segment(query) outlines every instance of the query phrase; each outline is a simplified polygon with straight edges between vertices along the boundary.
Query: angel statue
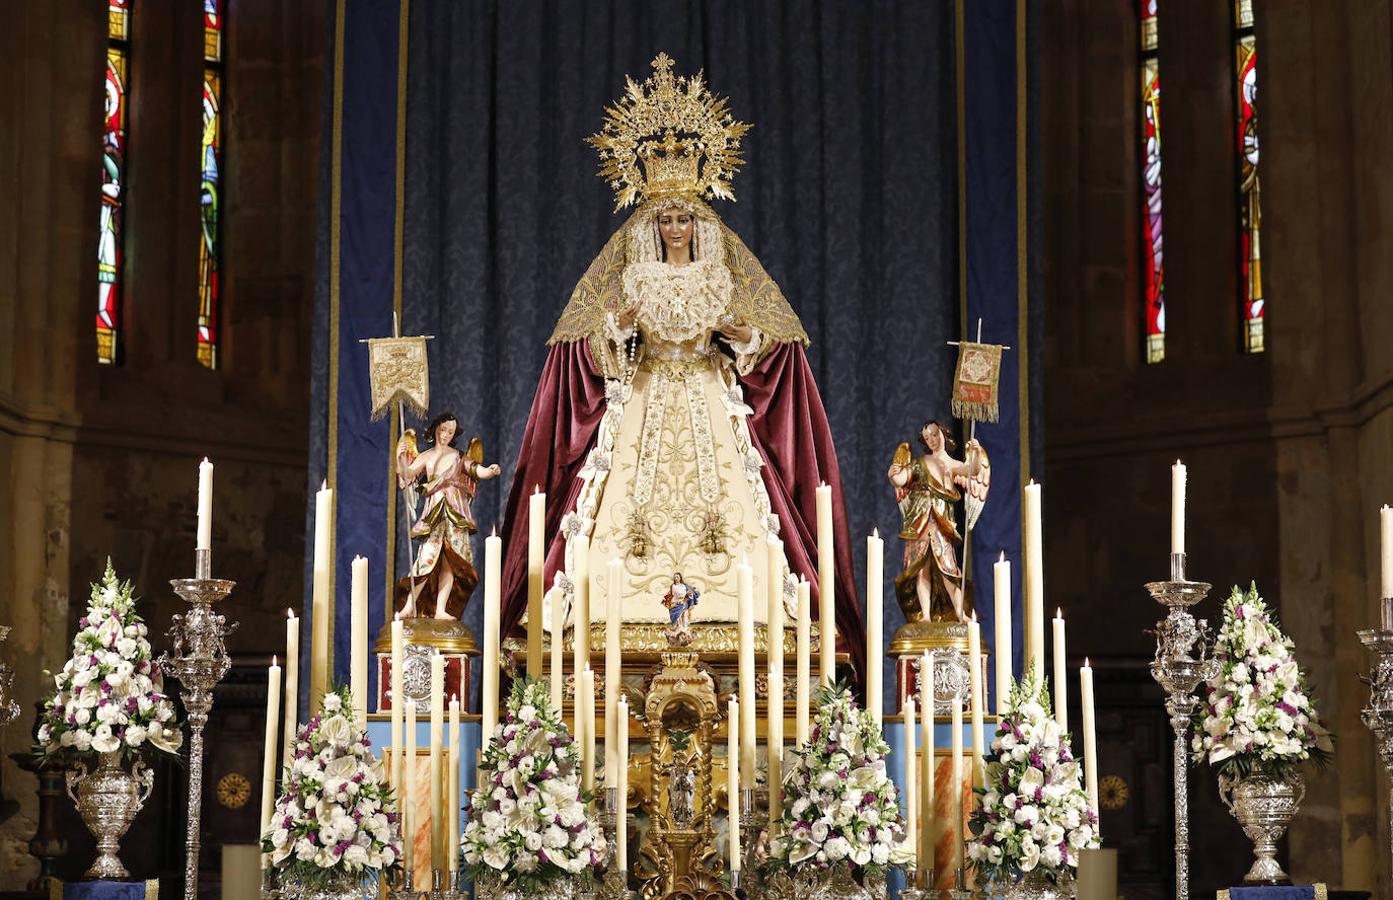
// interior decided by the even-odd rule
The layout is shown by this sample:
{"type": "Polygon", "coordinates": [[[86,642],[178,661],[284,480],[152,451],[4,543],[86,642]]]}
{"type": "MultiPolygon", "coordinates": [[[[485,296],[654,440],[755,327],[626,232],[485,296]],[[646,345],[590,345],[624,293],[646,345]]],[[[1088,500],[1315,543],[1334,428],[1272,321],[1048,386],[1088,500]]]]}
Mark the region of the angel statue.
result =
{"type": "Polygon", "coordinates": [[[968,532],[973,528],[986,498],[990,480],[990,459],[975,438],[968,440],[965,461],[949,455],[958,448],[945,425],[933,420],[922,427],[919,438],[926,453],[914,457],[908,442],[899,444],[888,473],[904,521],[900,536],[905,542],[903,571],[895,579],[896,594],[907,621],[966,620],[970,612],[964,598],[963,573],[958,562],[955,544],[964,541],[956,522],[954,504],[963,498],[968,532]]]}
{"type": "Polygon", "coordinates": [[[404,618],[434,614],[435,619],[458,619],[479,579],[473,564],[471,536],[478,529],[470,508],[479,482],[493,479],[501,473],[498,464],[484,465],[482,441],[474,436],[463,454],[455,446],[458,435],[458,419],[448,411],[437,416],[426,429],[431,448],[418,453],[415,430],[407,428],[398,444],[396,463],[398,487],[404,491],[407,507],[414,516],[409,536],[420,543],[407,576],[398,580],[397,607],[404,618]],[[427,592],[428,601],[419,600],[427,592]]]}
{"type": "Polygon", "coordinates": [[[669,629],[667,635],[670,643],[677,646],[689,646],[692,640],[691,625],[691,612],[697,605],[702,593],[694,587],[687,584],[680,572],[672,575],[672,581],[662,602],[669,612],[669,629]]]}
{"type": "MultiPolygon", "coordinates": [[[[588,140],[599,152],[601,176],[615,189],[618,209],[636,206],[580,279],[548,342],[550,347],[522,442],[506,514],[502,628],[508,635],[526,610],[528,495],[536,484],[548,493],[546,578],[571,590],[578,540],[588,539],[589,609],[592,624],[614,615],[659,635],[672,624],[649,598],[668,590],[677,571],[702,583],[701,606],[686,611],[698,640],[738,621],[736,570],[743,555],[753,568],[756,595],[800,572],[816,586],[816,485],[825,481],[833,492],[837,640],[858,671],[864,666],[863,621],[856,598],[840,475],[828,422],[804,349],[809,337],[779,288],[747,246],[722,221],[707,200],[733,199],[732,178],[742,163],[741,139],[750,126],[729,114],[726,100],[708,91],[703,75],[675,76],[673,59],[659,53],[645,81],[628,80],[625,94],[607,109],[603,128],[588,140]],[[624,562],[618,596],[610,598],[605,562],[614,558],[624,562]],[[784,556],[769,560],[769,538],[780,537],[784,556]]],[[[755,621],[763,623],[766,609],[758,604],[755,621]]]]}

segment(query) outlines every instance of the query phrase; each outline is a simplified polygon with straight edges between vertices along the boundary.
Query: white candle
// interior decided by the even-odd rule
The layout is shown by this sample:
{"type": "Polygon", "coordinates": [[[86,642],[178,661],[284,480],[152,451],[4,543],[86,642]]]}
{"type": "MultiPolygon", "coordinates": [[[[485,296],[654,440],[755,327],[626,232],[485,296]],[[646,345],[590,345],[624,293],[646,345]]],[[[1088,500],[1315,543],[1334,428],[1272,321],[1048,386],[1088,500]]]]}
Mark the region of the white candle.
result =
{"type": "Polygon", "coordinates": [[[573,626],[573,668],[578,674],[590,667],[589,648],[590,631],[589,590],[589,537],[578,533],[569,543],[572,556],[573,606],[572,622],[573,626]]]}
{"type": "Polygon", "coordinates": [[[1027,594],[1026,599],[1025,620],[1027,628],[1027,667],[1038,681],[1042,681],[1044,672],[1044,578],[1042,537],[1041,486],[1032,480],[1024,489],[1025,553],[1025,583],[1027,594]]]}
{"type": "Polygon", "coordinates": [[[460,804],[459,781],[461,755],[460,742],[460,705],[457,696],[452,696],[449,702],[448,754],[447,803],[446,812],[448,824],[448,837],[444,848],[447,859],[448,870],[453,873],[458,869],[459,825],[460,804]]]}
{"type": "Polygon", "coordinates": [[[882,644],[883,624],[883,576],[884,542],[878,535],[878,530],[867,538],[867,566],[866,583],[867,623],[867,677],[866,684],[867,706],[879,731],[883,726],[883,668],[884,652],[882,644]]]}
{"type": "Polygon", "coordinates": [[[738,634],[738,679],[741,716],[739,723],[741,758],[742,787],[754,787],[756,740],[755,718],[756,714],[753,611],[753,568],[743,559],[737,566],[738,634]]]}
{"type": "Polygon", "coordinates": [[[289,766],[293,760],[297,735],[298,701],[298,681],[300,650],[300,620],[288,607],[287,612],[286,637],[285,694],[284,705],[285,709],[283,765],[289,766]]]}
{"type": "MultiPolygon", "coordinates": [[[[911,848],[917,857],[921,850],[918,834],[917,760],[916,743],[916,706],[913,696],[905,697],[902,705],[903,733],[906,836],[905,843],[911,848]]],[[[924,859],[918,858],[918,863],[921,867],[924,859]]]]}
{"type": "Polygon", "coordinates": [[[739,806],[740,788],[740,743],[739,738],[740,704],[737,698],[731,698],[728,703],[727,729],[728,733],[727,752],[727,781],[729,837],[729,865],[732,872],[737,872],[741,869],[739,824],[740,820],[739,806]]]}
{"type": "Polygon", "coordinates": [[[564,703],[564,656],[563,651],[564,629],[564,614],[565,594],[559,588],[553,587],[550,594],[551,624],[550,697],[551,705],[558,717],[562,714],[564,703]]]}
{"type": "Polygon", "coordinates": [[[783,684],[782,660],[771,658],[768,664],[768,681],[769,685],[767,734],[769,811],[770,829],[772,834],[778,827],[782,816],[782,756],[784,739],[783,684]]]}
{"type": "Polygon", "coordinates": [[[993,649],[996,661],[996,708],[999,719],[1008,705],[1012,676],[1011,564],[1004,558],[1004,551],[994,566],[995,610],[995,645],[993,649]]]}
{"type": "Polygon", "coordinates": [[[608,561],[606,603],[604,692],[606,725],[605,746],[605,786],[617,786],[619,756],[617,740],[618,733],[617,700],[621,692],[622,653],[621,642],[621,621],[617,601],[622,581],[623,563],[617,557],[608,561]]]}
{"type": "Polygon", "coordinates": [[[392,770],[390,774],[390,780],[393,785],[400,785],[402,777],[402,760],[404,713],[404,678],[403,673],[405,645],[404,626],[398,612],[391,625],[391,694],[390,698],[391,722],[392,770]]]}
{"type": "Polygon", "coordinates": [[[949,809],[953,815],[953,856],[955,869],[964,865],[962,857],[965,810],[963,792],[963,715],[960,695],[955,695],[951,707],[951,724],[952,728],[951,747],[952,758],[951,767],[951,781],[953,796],[949,803],[949,809]]]}
{"type": "Polygon", "coordinates": [[[1062,617],[1062,610],[1058,609],[1053,622],[1053,669],[1055,718],[1061,730],[1067,732],[1068,728],[1067,703],[1066,643],[1065,622],[1062,617]]]}
{"type": "Polygon", "coordinates": [[[1171,530],[1171,554],[1183,554],[1185,550],[1185,509],[1186,487],[1186,467],[1178,459],[1172,468],[1172,507],[1171,530]]]}
{"type": "Polygon", "coordinates": [[[810,634],[811,619],[810,584],[801,577],[796,588],[798,615],[796,634],[795,742],[798,747],[806,744],[809,734],[811,661],[810,634]]]}
{"type": "Polygon", "coordinates": [[[578,723],[576,728],[583,731],[582,750],[582,786],[587,791],[593,791],[595,766],[595,729],[594,722],[595,700],[594,672],[588,667],[582,671],[580,687],[581,695],[577,708],[578,723]]]}
{"type": "Polygon", "coordinates": [[[786,613],[783,597],[783,578],[784,562],[782,541],[770,536],[766,544],[767,560],[767,659],[771,661],[777,659],[781,668],[784,660],[785,628],[786,613]]]}
{"type": "MultiPolygon", "coordinates": [[[[1381,578],[1380,598],[1393,598],[1393,508],[1385,504],[1380,510],[1381,578]]],[[[1382,623],[1385,629],[1393,627],[1390,623],[1382,623]]]]}
{"type": "MultiPolygon", "coordinates": [[[[282,671],[273,655],[273,661],[268,670],[268,683],[265,722],[261,808],[261,833],[265,834],[270,824],[275,802],[276,760],[276,749],[278,736],[280,691],[282,686],[282,671]]],[[[265,860],[269,857],[263,857],[263,869],[265,860]]]]}
{"type": "Polygon", "coordinates": [[[935,820],[935,774],[934,761],[935,749],[936,691],[932,657],[927,649],[921,656],[919,709],[921,714],[920,725],[921,730],[920,743],[922,750],[919,775],[921,844],[921,858],[929,861],[924,871],[933,867],[934,860],[933,851],[934,846],[933,827],[935,820]]]}
{"type": "Polygon", "coordinates": [[[310,693],[311,708],[317,708],[329,685],[330,651],[329,637],[333,606],[329,587],[332,562],[333,490],[324,487],[316,494],[316,511],[314,528],[310,693]]]}
{"type": "Polygon", "coordinates": [[[829,684],[835,680],[835,575],[831,486],[823,483],[816,490],[816,511],[820,621],[820,683],[829,684]]]}
{"type": "Polygon", "coordinates": [[[353,705],[353,713],[358,724],[366,725],[368,690],[368,560],[361,556],[355,556],[351,565],[350,689],[353,705]]]}
{"type": "Polygon", "coordinates": [[[431,705],[429,770],[430,780],[431,842],[432,867],[443,870],[445,866],[443,861],[445,836],[442,746],[444,726],[444,657],[437,651],[431,655],[430,673],[431,705]]]}
{"type": "Polygon", "coordinates": [[[974,778],[985,780],[985,766],[984,757],[987,751],[984,736],[984,691],[981,652],[980,627],[974,611],[968,624],[971,706],[972,750],[974,769],[974,778]]]}
{"type": "Polygon", "coordinates": [[[527,637],[527,674],[533,678],[540,678],[543,664],[542,639],[545,538],[546,495],[535,488],[529,502],[528,578],[527,613],[528,618],[527,637]]]}
{"type": "Polygon", "coordinates": [[[211,502],[213,470],[213,464],[205,457],[199,465],[197,520],[197,536],[196,549],[201,550],[211,549],[211,502]]]}
{"type": "Polygon", "coordinates": [[[405,837],[403,850],[406,860],[406,864],[414,873],[416,869],[416,853],[417,821],[416,796],[417,778],[416,774],[417,754],[417,708],[415,702],[407,700],[405,707],[406,747],[404,765],[404,776],[401,794],[402,798],[402,833],[405,837]]]}
{"type": "Polygon", "coordinates": [[[501,540],[495,533],[485,539],[484,642],[482,672],[481,705],[481,744],[486,747],[492,738],[498,721],[500,653],[500,633],[501,540]]]}
{"type": "Polygon", "coordinates": [[[620,870],[627,872],[628,868],[627,846],[628,838],[627,806],[629,751],[628,745],[629,735],[629,705],[625,696],[621,696],[618,701],[616,714],[618,755],[617,782],[619,807],[616,824],[618,861],[620,870]]]}
{"type": "Polygon", "coordinates": [[[1091,809],[1098,811],[1096,730],[1094,704],[1093,671],[1087,658],[1080,670],[1081,698],[1084,738],[1084,757],[1085,785],[1091,809]]]}

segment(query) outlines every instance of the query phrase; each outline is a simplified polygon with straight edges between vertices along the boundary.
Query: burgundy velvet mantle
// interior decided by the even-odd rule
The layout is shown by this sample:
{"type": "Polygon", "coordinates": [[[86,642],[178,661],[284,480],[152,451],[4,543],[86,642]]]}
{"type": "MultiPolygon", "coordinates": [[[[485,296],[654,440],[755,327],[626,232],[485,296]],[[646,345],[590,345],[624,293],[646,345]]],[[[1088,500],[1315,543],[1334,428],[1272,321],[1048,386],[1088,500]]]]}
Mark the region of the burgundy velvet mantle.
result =
{"type": "MultiPolygon", "coordinates": [[[[779,517],[785,553],[792,571],[806,576],[812,584],[813,616],[817,615],[819,589],[816,574],[816,487],[823,481],[832,486],[836,571],[838,649],[849,653],[859,682],[865,667],[864,625],[853,576],[847,519],[838,464],[826,415],[802,345],[786,342],[773,348],[750,374],[740,379],[747,403],[755,412],[748,419],[754,443],[765,461],[763,477],[774,513],[779,517]]],[[[549,586],[564,563],[564,542],[559,532],[560,519],[574,507],[581,485],[578,475],[593,444],[605,409],[603,377],[595,366],[585,341],[554,344],[545,363],[520,450],[505,514],[501,628],[504,635],[512,633],[526,611],[526,567],[529,506],[527,498],[536,486],[548,493],[545,583],[549,586]]]]}

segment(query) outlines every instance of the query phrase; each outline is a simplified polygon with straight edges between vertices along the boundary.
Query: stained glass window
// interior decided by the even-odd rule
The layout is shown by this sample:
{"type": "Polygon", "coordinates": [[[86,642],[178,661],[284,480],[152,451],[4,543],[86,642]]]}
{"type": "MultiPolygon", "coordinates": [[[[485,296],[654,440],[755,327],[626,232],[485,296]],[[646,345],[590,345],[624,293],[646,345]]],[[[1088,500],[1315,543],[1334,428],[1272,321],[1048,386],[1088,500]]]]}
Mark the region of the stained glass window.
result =
{"type": "Polygon", "coordinates": [[[1146,359],[1149,364],[1163,360],[1165,353],[1165,325],[1162,208],[1160,101],[1157,18],[1158,0],[1140,0],[1141,52],[1141,120],[1142,126],[1141,163],[1143,252],[1142,256],[1146,333],[1146,359]]]}
{"type": "Polygon", "coordinates": [[[222,0],[204,0],[204,19],[205,61],[202,90],[202,136],[200,201],[201,225],[199,267],[199,299],[197,333],[197,353],[200,363],[209,368],[216,368],[218,361],[218,323],[220,284],[220,255],[219,214],[221,203],[222,95],[223,29],[222,0]]]}
{"type": "Polygon", "coordinates": [[[104,94],[104,113],[102,133],[103,155],[98,248],[98,306],[95,325],[98,363],[113,364],[119,361],[124,258],[123,241],[124,186],[127,145],[127,113],[129,101],[129,33],[131,0],[108,0],[108,42],[104,94]]]}
{"type": "Polygon", "coordinates": [[[1238,150],[1240,217],[1239,248],[1241,311],[1243,319],[1243,349],[1251,354],[1265,350],[1264,322],[1265,308],[1261,268],[1260,236],[1261,220],[1259,166],[1259,143],[1256,112],[1257,86],[1257,63],[1252,0],[1234,0],[1235,27],[1234,40],[1238,122],[1237,135],[1238,150]]]}

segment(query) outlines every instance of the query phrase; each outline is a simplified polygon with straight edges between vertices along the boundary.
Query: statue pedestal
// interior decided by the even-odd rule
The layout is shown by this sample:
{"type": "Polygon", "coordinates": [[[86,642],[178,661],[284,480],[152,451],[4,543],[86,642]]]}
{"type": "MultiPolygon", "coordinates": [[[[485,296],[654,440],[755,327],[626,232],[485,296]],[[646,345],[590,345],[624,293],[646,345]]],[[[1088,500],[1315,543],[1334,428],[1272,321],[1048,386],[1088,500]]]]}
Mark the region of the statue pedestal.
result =
{"type": "MultiPolygon", "coordinates": [[[[953,696],[960,695],[965,698],[970,696],[967,624],[958,622],[938,621],[930,622],[907,622],[897,631],[888,651],[896,660],[898,705],[902,708],[905,700],[912,696],[918,703],[920,687],[919,679],[924,651],[931,653],[934,667],[935,715],[948,716],[952,710],[949,704],[953,696]]],[[[986,686],[988,650],[982,645],[980,658],[983,669],[981,685],[986,686]]]]}
{"type": "MultiPolygon", "coordinates": [[[[481,653],[468,626],[459,621],[417,617],[402,619],[405,642],[403,669],[403,686],[406,700],[414,701],[419,708],[429,709],[430,695],[430,656],[439,651],[445,658],[445,697],[458,696],[465,710],[469,710],[472,683],[471,672],[471,658],[481,653]]],[[[391,686],[391,629],[389,621],[380,632],[373,648],[377,658],[378,684],[376,712],[389,713],[392,707],[391,686]]]]}

